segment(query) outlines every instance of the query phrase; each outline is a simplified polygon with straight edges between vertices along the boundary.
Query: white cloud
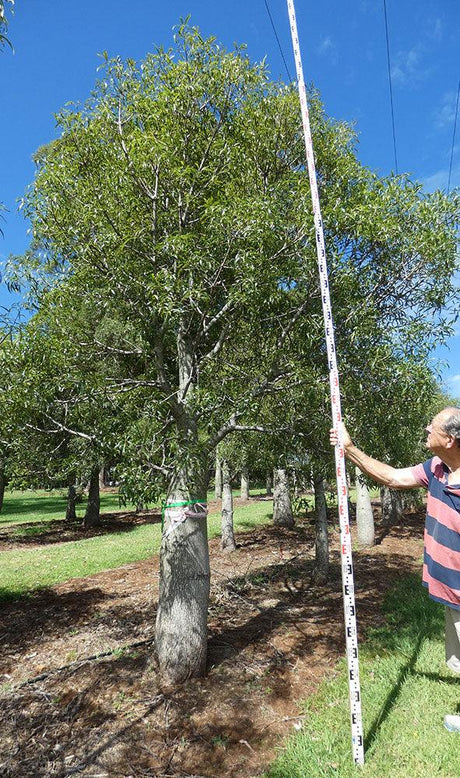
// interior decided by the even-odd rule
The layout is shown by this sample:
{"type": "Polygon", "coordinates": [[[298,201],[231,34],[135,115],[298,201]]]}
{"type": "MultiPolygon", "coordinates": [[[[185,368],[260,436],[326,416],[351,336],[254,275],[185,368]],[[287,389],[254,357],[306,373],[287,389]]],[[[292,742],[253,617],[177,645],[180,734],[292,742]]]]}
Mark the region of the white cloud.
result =
{"type": "Polygon", "coordinates": [[[430,31],[430,34],[433,39],[437,41],[441,41],[443,34],[443,23],[442,19],[438,17],[430,23],[429,27],[430,31]]]}
{"type": "Polygon", "coordinates": [[[408,51],[399,51],[394,58],[392,67],[391,68],[391,74],[394,82],[400,85],[406,85],[407,83],[412,81],[415,76],[420,57],[417,46],[408,51]]]}
{"type": "Polygon", "coordinates": [[[442,190],[447,188],[448,174],[448,169],[441,169],[430,175],[421,180],[424,187],[424,189],[430,192],[440,189],[442,190]]]}
{"type": "Polygon", "coordinates": [[[442,389],[448,394],[452,397],[457,399],[460,403],[460,374],[458,375],[450,376],[446,376],[442,382],[442,389]]]}
{"type": "Polygon", "coordinates": [[[416,87],[422,82],[429,73],[429,69],[423,66],[422,60],[424,49],[423,45],[418,44],[409,50],[404,51],[400,51],[394,56],[391,68],[391,73],[394,83],[399,86],[410,87],[416,87]]]}
{"type": "Polygon", "coordinates": [[[338,52],[337,47],[330,35],[327,35],[322,38],[317,48],[317,52],[319,55],[328,57],[333,64],[336,64],[338,60],[338,52]]]}
{"type": "Polygon", "coordinates": [[[440,108],[436,112],[436,126],[439,128],[443,128],[453,126],[455,118],[455,112],[457,96],[457,93],[453,91],[449,91],[442,96],[440,108]]]}
{"type": "MultiPolygon", "coordinates": [[[[449,169],[448,166],[441,169],[422,179],[422,183],[426,191],[431,192],[439,189],[442,190],[446,190],[449,176],[449,169]]],[[[460,186],[460,162],[458,162],[452,166],[450,185],[450,190],[460,186]]]]}
{"type": "Polygon", "coordinates": [[[445,379],[445,384],[447,391],[455,397],[456,397],[460,400],[460,374],[452,376],[445,379]]]}

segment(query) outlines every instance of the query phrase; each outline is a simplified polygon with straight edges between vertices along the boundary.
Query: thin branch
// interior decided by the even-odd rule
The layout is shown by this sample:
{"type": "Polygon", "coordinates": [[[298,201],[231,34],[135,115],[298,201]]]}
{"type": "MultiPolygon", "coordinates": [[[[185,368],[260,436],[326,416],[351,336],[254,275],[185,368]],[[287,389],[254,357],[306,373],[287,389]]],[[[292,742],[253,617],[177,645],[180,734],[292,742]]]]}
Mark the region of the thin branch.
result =
{"type": "Polygon", "coordinates": [[[55,434],[62,431],[68,432],[70,434],[87,440],[93,444],[96,440],[95,436],[90,436],[86,434],[68,427],[54,419],[49,415],[45,413],[45,417],[54,424],[56,425],[56,429],[49,429],[49,430],[34,426],[28,423],[27,422],[25,426],[29,428],[42,433],[51,434],[55,434]]]}
{"type": "Polygon", "coordinates": [[[135,172],[133,164],[128,152],[123,135],[121,116],[121,101],[119,101],[117,127],[121,146],[127,162],[128,164],[128,168],[133,178],[140,188],[148,198],[154,202],[156,201],[157,197],[158,178],[157,176],[155,190],[153,192],[143,179],[135,172]]]}
{"type": "Polygon", "coordinates": [[[206,361],[217,355],[221,350],[227,338],[229,329],[230,327],[230,323],[227,323],[224,327],[217,341],[212,349],[199,360],[198,365],[199,367],[206,361]]]}

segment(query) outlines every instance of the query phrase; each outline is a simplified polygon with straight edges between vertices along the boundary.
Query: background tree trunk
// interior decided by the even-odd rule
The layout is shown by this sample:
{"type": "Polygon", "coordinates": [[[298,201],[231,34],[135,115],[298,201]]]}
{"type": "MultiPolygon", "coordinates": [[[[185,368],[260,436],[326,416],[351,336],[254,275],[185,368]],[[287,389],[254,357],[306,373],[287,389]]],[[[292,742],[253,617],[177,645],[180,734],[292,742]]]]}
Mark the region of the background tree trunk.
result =
{"type": "Polygon", "coordinates": [[[289,487],[289,478],[286,470],[278,467],[274,472],[274,489],[273,512],[273,520],[275,525],[289,527],[293,527],[294,525],[289,487]]]}
{"type": "Polygon", "coordinates": [[[222,465],[221,461],[218,456],[216,456],[215,471],[215,499],[222,499],[222,465]]]}
{"type": "Polygon", "coordinates": [[[88,528],[98,526],[100,525],[100,500],[99,477],[99,468],[95,467],[91,472],[87,506],[83,521],[84,528],[88,528]]]}
{"type": "Polygon", "coordinates": [[[268,470],[266,477],[266,496],[272,497],[273,493],[273,482],[272,473],[268,470]]]}
{"type": "Polygon", "coordinates": [[[402,494],[400,491],[391,489],[389,487],[383,486],[380,491],[382,515],[382,523],[387,526],[391,526],[402,523],[403,518],[403,503],[402,494]]]}
{"type": "Polygon", "coordinates": [[[233,515],[233,499],[229,465],[227,461],[222,461],[222,511],[221,516],[222,538],[221,542],[222,550],[230,552],[236,550],[236,545],[234,536],[233,515]]]}
{"type": "Polygon", "coordinates": [[[248,468],[245,464],[242,469],[241,474],[241,488],[240,495],[242,500],[249,500],[249,475],[248,468]]]}
{"type": "Polygon", "coordinates": [[[76,510],[77,496],[77,492],[75,480],[75,476],[71,475],[68,479],[68,485],[67,502],[65,520],[68,521],[76,521],[77,517],[76,510]]]}
{"type": "Polygon", "coordinates": [[[327,582],[329,570],[329,545],[327,521],[327,510],[324,487],[324,480],[322,474],[313,473],[313,481],[315,501],[315,567],[314,576],[316,583],[323,584],[327,582]]]}
{"type": "Polygon", "coordinates": [[[375,545],[375,534],[374,517],[370,497],[369,490],[360,469],[355,467],[356,503],[357,540],[360,547],[369,547],[375,545]]]}
{"type": "Polygon", "coordinates": [[[104,465],[100,468],[99,475],[99,481],[100,489],[106,488],[107,484],[107,471],[105,465],[104,465]]]}

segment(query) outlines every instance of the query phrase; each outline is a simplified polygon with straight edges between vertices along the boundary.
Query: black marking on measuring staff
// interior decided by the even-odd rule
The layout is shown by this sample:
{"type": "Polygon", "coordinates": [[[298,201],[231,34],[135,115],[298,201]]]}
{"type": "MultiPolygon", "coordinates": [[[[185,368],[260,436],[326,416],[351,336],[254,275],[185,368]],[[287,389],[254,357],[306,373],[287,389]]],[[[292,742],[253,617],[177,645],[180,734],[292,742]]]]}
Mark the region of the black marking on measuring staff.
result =
{"type": "Polygon", "coordinates": [[[338,434],[338,443],[335,449],[335,457],[340,528],[342,571],[342,579],[348,676],[353,760],[358,764],[364,764],[364,748],[361,706],[355,599],[351,544],[348,510],[348,494],[342,433],[342,421],[339,380],[337,366],[333,323],[330,298],[323,227],[320,208],[309,116],[294,6],[293,0],[287,0],[302,116],[308,170],[313,207],[318,262],[329,369],[333,424],[338,434]]]}

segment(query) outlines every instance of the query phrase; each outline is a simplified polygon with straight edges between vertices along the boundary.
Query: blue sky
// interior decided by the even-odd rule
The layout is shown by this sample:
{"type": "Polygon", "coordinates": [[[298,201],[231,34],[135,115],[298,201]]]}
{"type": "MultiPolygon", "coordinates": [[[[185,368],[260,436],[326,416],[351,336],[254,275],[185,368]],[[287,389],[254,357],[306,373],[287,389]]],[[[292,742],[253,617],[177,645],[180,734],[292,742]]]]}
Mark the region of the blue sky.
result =
{"type": "MultiPolygon", "coordinates": [[[[228,49],[236,42],[247,44],[249,56],[255,61],[266,57],[273,78],[289,79],[264,0],[132,0],[128,3],[117,0],[81,0],[77,3],[43,0],[39,3],[16,0],[15,16],[10,18],[10,37],[14,45],[14,54],[7,48],[0,53],[1,97],[0,143],[2,148],[0,199],[8,208],[0,242],[0,262],[11,253],[22,253],[28,245],[27,224],[17,212],[17,200],[34,177],[32,155],[38,147],[56,137],[54,115],[67,101],[85,101],[97,77],[98,53],[107,50],[109,54],[139,59],[158,45],[168,46],[172,40],[172,27],[188,14],[205,36],[214,35],[228,49]]],[[[422,182],[428,190],[447,187],[460,68],[460,0],[386,0],[389,31],[398,170],[422,182]]],[[[354,123],[359,136],[358,154],[363,163],[385,176],[395,168],[389,93],[383,0],[322,0],[316,3],[296,0],[296,11],[306,83],[313,82],[320,92],[328,114],[354,123]]],[[[285,0],[267,0],[290,76],[295,74],[286,4],[285,0]]],[[[460,323],[458,332],[437,355],[448,362],[442,374],[448,389],[460,397],[460,323]]],[[[452,168],[451,187],[460,186],[460,120],[459,116],[452,168]]],[[[0,284],[0,305],[6,305],[9,298],[4,286],[0,284]]]]}

